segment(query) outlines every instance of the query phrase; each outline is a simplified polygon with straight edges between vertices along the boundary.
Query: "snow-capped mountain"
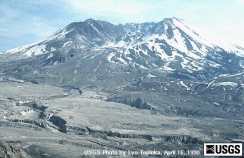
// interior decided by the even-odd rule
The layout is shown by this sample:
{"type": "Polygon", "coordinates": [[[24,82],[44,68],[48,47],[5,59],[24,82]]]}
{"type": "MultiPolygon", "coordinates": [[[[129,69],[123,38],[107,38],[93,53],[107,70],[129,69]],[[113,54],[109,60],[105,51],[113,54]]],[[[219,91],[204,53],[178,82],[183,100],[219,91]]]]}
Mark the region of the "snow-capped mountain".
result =
{"type": "Polygon", "coordinates": [[[68,25],[45,40],[41,42],[18,48],[10,50],[3,56],[0,59],[5,60],[27,59],[40,57],[42,61],[46,65],[56,65],[69,60],[74,56],[78,55],[81,61],[95,59],[99,62],[107,62],[114,65],[147,71],[155,70],[162,72],[193,74],[199,78],[213,77],[223,73],[233,73],[242,71],[244,63],[243,57],[240,55],[243,50],[241,48],[229,49],[223,48],[217,44],[209,42],[183,22],[183,20],[176,18],[167,18],[159,22],[142,23],[138,24],[134,23],[115,25],[108,22],[90,19],[80,22],[75,22],[68,25]]]}

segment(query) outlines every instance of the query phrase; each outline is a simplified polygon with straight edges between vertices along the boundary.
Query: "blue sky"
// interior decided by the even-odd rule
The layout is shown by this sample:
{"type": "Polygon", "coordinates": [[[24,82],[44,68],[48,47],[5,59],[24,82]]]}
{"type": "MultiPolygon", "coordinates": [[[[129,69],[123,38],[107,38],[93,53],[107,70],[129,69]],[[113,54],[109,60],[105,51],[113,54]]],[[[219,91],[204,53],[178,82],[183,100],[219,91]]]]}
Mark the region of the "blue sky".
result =
{"type": "Polygon", "coordinates": [[[186,23],[193,27],[197,31],[204,36],[210,39],[220,41],[224,43],[238,44],[244,46],[244,0],[54,0],[0,0],[0,50],[5,50],[19,46],[43,40],[44,39],[59,29],[74,21],[80,21],[91,18],[109,21],[116,24],[119,23],[134,22],[159,21],[166,17],[176,17],[184,19],[186,23]]]}

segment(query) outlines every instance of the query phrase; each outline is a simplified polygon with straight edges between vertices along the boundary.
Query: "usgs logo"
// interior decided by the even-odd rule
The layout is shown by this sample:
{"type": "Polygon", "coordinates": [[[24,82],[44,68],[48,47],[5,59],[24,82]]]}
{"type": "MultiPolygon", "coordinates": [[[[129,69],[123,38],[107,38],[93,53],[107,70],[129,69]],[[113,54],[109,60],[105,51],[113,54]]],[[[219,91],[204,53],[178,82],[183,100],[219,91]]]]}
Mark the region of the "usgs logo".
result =
{"type": "Polygon", "coordinates": [[[242,156],[242,143],[204,143],[204,156],[242,156]]]}

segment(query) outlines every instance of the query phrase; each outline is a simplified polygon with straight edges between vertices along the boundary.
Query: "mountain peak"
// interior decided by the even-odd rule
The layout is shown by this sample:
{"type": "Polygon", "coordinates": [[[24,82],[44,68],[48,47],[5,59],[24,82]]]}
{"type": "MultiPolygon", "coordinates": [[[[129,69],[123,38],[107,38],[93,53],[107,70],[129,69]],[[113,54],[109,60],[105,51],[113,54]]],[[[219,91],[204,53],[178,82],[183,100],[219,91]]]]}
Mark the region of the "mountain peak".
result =
{"type": "Polygon", "coordinates": [[[168,17],[170,18],[165,18],[161,21],[168,22],[175,22],[173,21],[183,22],[184,20],[180,18],[176,17],[168,17]]]}
{"type": "Polygon", "coordinates": [[[89,19],[84,20],[84,22],[93,22],[98,21],[92,18],[87,18],[89,19]]]}
{"type": "Polygon", "coordinates": [[[83,23],[92,24],[101,24],[101,25],[105,24],[114,25],[111,23],[106,21],[94,19],[92,18],[91,18],[84,20],[83,23]]]}
{"type": "Polygon", "coordinates": [[[110,23],[105,21],[97,20],[90,18],[83,21],[75,22],[73,22],[71,23],[65,27],[66,30],[79,29],[86,27],[94,27],[92,26],[97,27],[100,25],[100,26],[105,25],[114,25],[110,23]]]}

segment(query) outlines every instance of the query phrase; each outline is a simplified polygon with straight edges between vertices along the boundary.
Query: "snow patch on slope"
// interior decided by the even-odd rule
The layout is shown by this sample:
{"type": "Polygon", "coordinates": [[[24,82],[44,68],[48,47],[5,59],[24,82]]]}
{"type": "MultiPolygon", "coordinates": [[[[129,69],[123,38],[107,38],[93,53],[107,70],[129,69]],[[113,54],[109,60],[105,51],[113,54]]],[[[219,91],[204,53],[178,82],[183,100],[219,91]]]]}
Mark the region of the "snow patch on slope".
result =
{"type": "Polygon", "coordinates": [[[34,56],[44,54],[45,54],[46,50],[46,45],[39,45],[32,47],[27,51],[23,54],[27,56],[29,56],[27,57],[34,56]]]}
{"type": "Polygon", "coordinates": [[[215,83],[214,86],[227,86],[236,87],[239,85],[237,83],[233,82],[218,82],[220,83],[215,83]]]}

